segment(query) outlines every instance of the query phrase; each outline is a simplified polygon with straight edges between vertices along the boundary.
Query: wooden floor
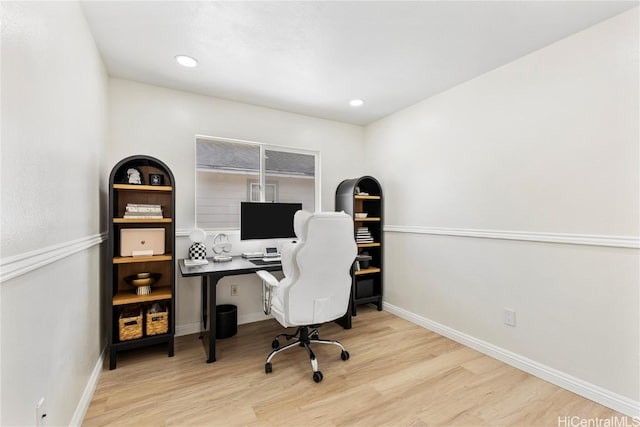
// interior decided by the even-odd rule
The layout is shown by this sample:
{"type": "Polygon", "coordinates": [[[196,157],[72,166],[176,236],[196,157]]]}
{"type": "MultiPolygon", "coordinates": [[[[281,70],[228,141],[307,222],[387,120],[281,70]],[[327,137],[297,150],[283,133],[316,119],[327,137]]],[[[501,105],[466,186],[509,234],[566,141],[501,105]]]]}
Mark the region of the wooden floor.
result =
{"type": "Polygon", "coordinates": [[[563,424],[559,420],[574,417],[585,419],[624,418],[621,414],[518,370],[386,312],[360,307],[351,330],[345,330],[333,323],[320,328],[320,337],[340,340],[352,356],[347,362],[340,360],[340,350],[335,346],[318,345],[314,346],[324,378],[320,384],[313,382],[309,359],[302,347],[290,349],[274,357],[272,374],[265,374],[264,365],[273,337],[284,330],[274,319],[239,326],[237,336],[218,341],[217,362],[206,365],[204,350],[196,335],[177,337],[174,358],[167,358],[165,346],[120,353],[117,370],[109,371],[107,360],[83,426],[113,425],[152,426],[175,425],[213,426],[502,426],[570,426],[570,420],[563,424]]]}

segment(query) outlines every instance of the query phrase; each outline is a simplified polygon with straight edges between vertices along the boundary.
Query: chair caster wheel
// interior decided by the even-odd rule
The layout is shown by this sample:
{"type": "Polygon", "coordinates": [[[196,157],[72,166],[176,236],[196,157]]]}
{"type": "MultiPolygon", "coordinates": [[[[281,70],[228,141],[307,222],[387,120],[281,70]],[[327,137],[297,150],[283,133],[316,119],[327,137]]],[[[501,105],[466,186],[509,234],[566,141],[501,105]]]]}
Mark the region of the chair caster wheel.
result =
{"type": "Polygon", "coordinates": [[[265,366],[265,373],[267,373],[267,374],[272,372],[272,364],[270,363],[266,363],[265,366]]]}
{"type": "Polygon", "coordinates": [[[317,371],[313,373],[313,380],[317,383],[321,382],[323,378],[323,376],[321,372],[319,371],[317,371]]]}
{"type": "Polygon", "coordinates": [[[347,350],[341,352],[341,359],[344,361],[348,360],[350,356],[347,350]]]}
{"type": "Polygon", "coordinates": [[[271,344],[273,349],[277,349],[279,347],[279,343],[278,339],[274,339],[271,344]]]}

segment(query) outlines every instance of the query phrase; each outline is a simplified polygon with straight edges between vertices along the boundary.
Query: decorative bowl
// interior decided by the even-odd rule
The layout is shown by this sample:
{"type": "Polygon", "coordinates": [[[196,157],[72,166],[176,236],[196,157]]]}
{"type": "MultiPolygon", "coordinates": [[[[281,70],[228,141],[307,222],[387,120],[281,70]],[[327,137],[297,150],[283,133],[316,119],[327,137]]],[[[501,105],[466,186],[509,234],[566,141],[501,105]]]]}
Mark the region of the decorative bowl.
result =
{"type": "Polygon", "coordinates": [[[368,214],[369,213],[355,213],[355,217],[358,218],[366,218],[368,214]]]}
{"type": "Polygon", "coordinates": [[[124,278],[125,282],[132,286],[137,288],[136,291],[137,295],[145,295],[151,293],[151,285],[158,281],[162,274],[158,273],[141,272],[139,273],[127,276],[124,278]]]}

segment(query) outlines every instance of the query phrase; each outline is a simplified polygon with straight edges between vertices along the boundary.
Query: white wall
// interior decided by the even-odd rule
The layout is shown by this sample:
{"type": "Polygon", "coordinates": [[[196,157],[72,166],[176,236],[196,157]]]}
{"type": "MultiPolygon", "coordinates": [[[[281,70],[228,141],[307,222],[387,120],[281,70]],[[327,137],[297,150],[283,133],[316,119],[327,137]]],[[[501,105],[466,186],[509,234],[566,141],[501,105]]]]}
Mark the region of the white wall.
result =
{"type": "MultiPolygon", "coordinates": [[[[195,225],[195,135],[202,135],[252,141],[321,151],[321,201],[323,210],[334,210],[335,188],[344,179],[363,175],[364,131],[362,127],[299,115],[286,112],[112,78],[109,84],[109,138],[108,163],[111,167],[121,159],[130,155],[143,154],[154,156],[166,163],[173,171],[176,181],[176,226],[178,230],[177,258],[185,258],[190,242],[186,236],[195,225]]],[[[218,303],[237,304],[239,323],[264,319],[261,302],[261,282],[253,274],[222,279],[218,287],[218,303]],[[230,284],[239,284],[238,296],[230,297],[230,284]]],[[[201,294],[199,280],[195,278],[179,278],[177,282],[176,321],[177,334],[193,333],[199,331],[200,307],[201,294]]],[[[239,254],[243,251],[264,249],[264,242],[239,242],[239,233],[228,233],[233,246],[232,254],[239,254]]],[[[211,256],[212,235],[206,243],[211,256]]]]}
{"type": "Polygon", "coordinates": [[[0,311],[1,325],[1,373],[0,425],[35,425],[35,406],[40,397],[46,397],[47,425],[68,425],[77,414],[77,408],[99,358],[104,342],[100,334],[100,178],[106,173],[102,162],[106,138],[107,77],[82,12],[77,2],[1,2],[2,35],[1,198],[2,203],[0,311]]]}
{"type": "Polygon", "coordinates": [[[372,174],[381,180],[386,196],[386,307],[448,330],[529,361],[568,381],[576,378],[582,391],[604,392],[603,402],[637,414],[640,397],[639,261],[638,248],[640,193],[638,79],[638,7],[376,122],[366,127],[367,164],[372,174]],[[516,310],[516,328],[502,324],[502,308],[516,310]]]}

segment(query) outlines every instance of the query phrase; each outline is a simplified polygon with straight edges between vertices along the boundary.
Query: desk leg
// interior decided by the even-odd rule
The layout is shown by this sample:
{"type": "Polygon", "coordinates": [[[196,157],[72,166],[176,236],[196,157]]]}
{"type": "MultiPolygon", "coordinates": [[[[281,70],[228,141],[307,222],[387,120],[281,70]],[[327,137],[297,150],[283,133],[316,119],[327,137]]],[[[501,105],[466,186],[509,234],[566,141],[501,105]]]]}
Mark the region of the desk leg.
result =
{"type": "Polygon", "coordinates": [[[354,304],[351,301],[348,306],[347,311],[344,316],[334,321],[343,327],[345,329],[351,329],[352,327],[352,308],[354,304]]]}
{"type": "MultiPolygon", "coordinates": [[[[201,330],[206,329],[207,325],[207,307],[208,303],[207,292],[208,277],[206,275],[202,277],[201,281],[202,303],[202,325],[201,330]]],[[[202,332],[200,337],[202,339],[202,332]]]]}
{"type": "Polygon", "coordinates": [[[212,363],[216,361],[216,313],[217,309],[216,304],[216,291],[217,283],[220,278],[218,275],[212,274],[211,275],[203,276],[202,283],[203,311],[203,328],[202,333],[203,343],[207,356],[207,363],[212,363]]]}

